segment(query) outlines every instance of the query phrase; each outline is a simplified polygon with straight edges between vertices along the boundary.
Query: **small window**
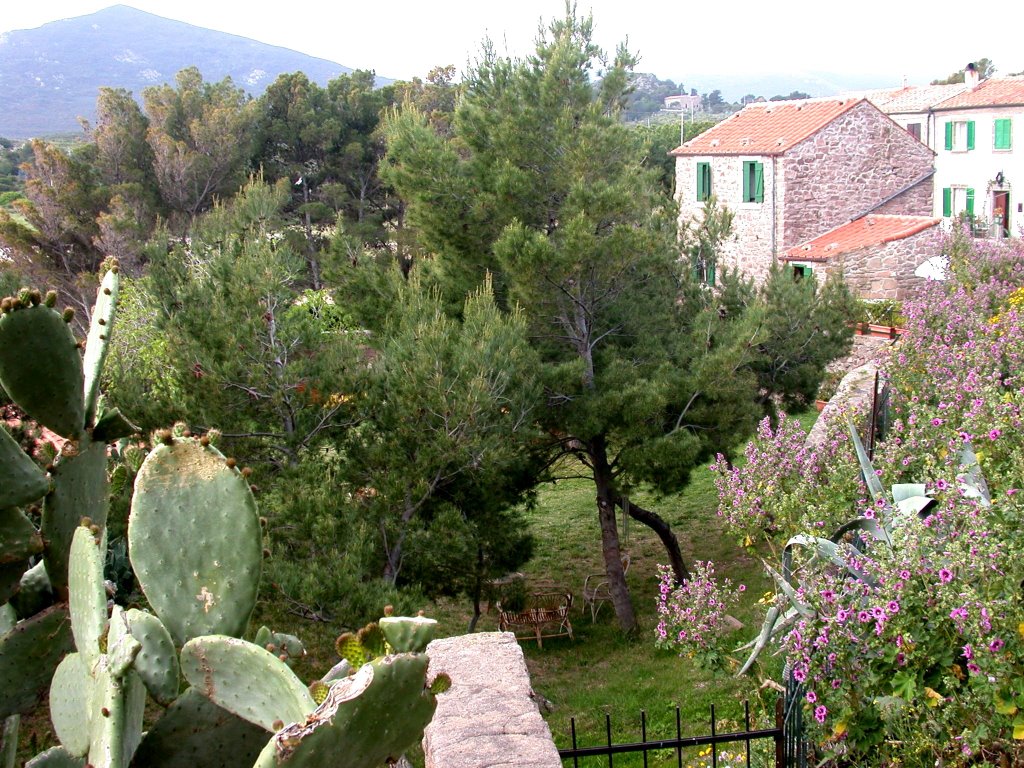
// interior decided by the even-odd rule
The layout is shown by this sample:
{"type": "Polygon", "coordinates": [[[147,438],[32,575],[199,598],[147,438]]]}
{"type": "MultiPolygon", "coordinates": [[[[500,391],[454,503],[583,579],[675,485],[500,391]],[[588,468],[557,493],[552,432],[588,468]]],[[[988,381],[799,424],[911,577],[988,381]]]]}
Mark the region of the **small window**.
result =
{"type": "Polygon", "coordinates": [[[811,266],[807,265],[793,265],[793,277],[796,282],[812,276],[813,270],[811,266]]]}
{"type": "Polygon", "coordinates": [[[996,150],[1010,150],[1012,147],[1012,123],[1009,117],[1004,119],[996,119],[994,122],[994,139],[993,148],[996,150]]]}
{"type": "Polygon", "coordinates": [[[945,149],[949,151],[970,151],[975,149],[975,121],[947,121],[945,124],[945,149]]]}
{"type": "Polygon", "coordinates": [[[709,162],[697,162],[697,177],[696,181],[697,201],[705,201],[709,199],[712,191],[711,166],[709,162]]]}
{"type": "Polygon", "coordinates": [[[974,216],[975,198],[975,189],[959,186],[943,188],[943,207],[942,214],[944,218],[948,218],[965,214],[969,216],[974,216]]]}
{"type": "Polygon", "coordinates": [[[756,161],[743,161],[743,180],[742,201],[748,203],[762,203],[764,194],[763,169],[763,163],[756,161]]]}
{"type": "Polygon", "coordinates": [[[913,137],[919,141],[921,140],[921,123],[911,123],[907,125],[906,129],[913,137]]]}

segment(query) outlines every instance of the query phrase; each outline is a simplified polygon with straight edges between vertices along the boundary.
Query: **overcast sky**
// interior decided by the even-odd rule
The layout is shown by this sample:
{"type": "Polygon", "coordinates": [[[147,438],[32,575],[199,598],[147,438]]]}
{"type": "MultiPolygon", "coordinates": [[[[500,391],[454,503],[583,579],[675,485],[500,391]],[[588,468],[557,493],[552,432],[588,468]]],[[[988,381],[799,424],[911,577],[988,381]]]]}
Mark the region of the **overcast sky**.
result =
{"type": "MultiPolygon", "coordinates": [[[[727,74],[797,73],[807,71],[878,75],[878,86],[899,85],[906,76],[913,85],[946,75],[982,55],[993,59],[1000,75],[1024,70],[1024,46],[1018,44],[1024,20],[1024,4],[1003,3],[996,10],[979,5],[950,2],[912,3],[884,0],[850,2],[737,0],[696,2],[676,0],[578,0],[580,13],[593,12],[596,42],[610,52],[624,39],[643,58],[638,69],[686,84],[690,75],[717,71],[727,74]]],[[[324,3],[251,1],[241,4],[212,0],[134,0],[127,4],[159,15],[301,51],[354,68],[373,69],[382,76],[404,79],[422,75],[437,64],[454,64],[460,73],[486,36],[495,42],[498,52],[520,57],[531,50],[540,21],[564,13],[564,0],[434,0],[356,1],[324,3]]],[[[0,32],[38,27],[49,21],[88,14],[113,4],[110,0],[4,0],[0,16],[0,32]]]]}

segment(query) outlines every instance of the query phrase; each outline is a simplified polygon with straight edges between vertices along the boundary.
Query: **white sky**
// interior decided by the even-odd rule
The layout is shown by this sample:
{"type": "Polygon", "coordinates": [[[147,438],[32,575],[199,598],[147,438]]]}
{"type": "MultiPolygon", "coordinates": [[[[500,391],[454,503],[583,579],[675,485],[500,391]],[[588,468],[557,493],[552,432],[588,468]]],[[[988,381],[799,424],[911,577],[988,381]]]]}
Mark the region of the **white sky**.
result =
{"type": "MultiPolygon", "coordinates": [[[[855,2],[789,0],[577,0],[580,13],[593,12],[596,42],[610,52],[624,39],[643,58],[638,69],[690,85],[690,75],[716,71],[726,74],[798,73],[805,71],[877,75],[879,86],[899,85],[905,75],[913,85],[946,75],[983,55],[995,61],[999,75],[1024,70],[1024,47],[1017,45],[1024,20],[1024,3],[1002,3],[995,12],[980,5],[951,2],[909,3],[896,0],[859,0],[855,2]]],[[[373,69],[382,76],[404,79],[423,75],[436,64],[454,64],[460,73],[487,35],[495,42],[498,52],[519,56],[530,53],[540,20],[563,14],[565,0],[407,0],[330,2],[187,0],[130,0],[127,4],[159,15],[293,49],[355,68],[373,69]]],[[[0,32],[37,27],[47,22],[91,13],[115,3],[111,0],[1,0],[0,32]]]]}

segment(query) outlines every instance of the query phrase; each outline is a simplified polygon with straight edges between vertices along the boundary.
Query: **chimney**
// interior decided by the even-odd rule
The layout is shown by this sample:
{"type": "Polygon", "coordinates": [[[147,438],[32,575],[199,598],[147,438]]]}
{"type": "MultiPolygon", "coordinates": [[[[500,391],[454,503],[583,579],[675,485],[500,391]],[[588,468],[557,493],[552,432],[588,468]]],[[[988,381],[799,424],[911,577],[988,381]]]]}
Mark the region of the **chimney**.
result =
{"type": "Polygon", "coordinates": [[[970,62],[965,69],[965,83],[969,89],[974,89],[980,84],[980,74],[975,64],[970,62]]]}

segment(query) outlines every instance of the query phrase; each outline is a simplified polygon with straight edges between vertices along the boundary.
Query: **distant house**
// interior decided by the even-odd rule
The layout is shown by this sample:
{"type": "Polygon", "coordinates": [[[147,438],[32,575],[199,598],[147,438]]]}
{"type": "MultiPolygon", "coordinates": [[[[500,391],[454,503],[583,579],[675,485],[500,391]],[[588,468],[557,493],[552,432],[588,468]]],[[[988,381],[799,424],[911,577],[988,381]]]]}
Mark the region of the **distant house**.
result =
{"type": "Polygon", "coordinates": [[[681,94],[669,96],[664,98],[664,108],[667,109],[689,111],[697,111],[701,109],[702,105],[702,101],[700,95],[691,95],[681,94]]]}
{"type": "MultiPolygon", "coordinates": [[[[676,158],[676,186],[682,223],[702,216],[706,202],[712,195],[734,212],[734,235],[723,248],[719,260],[759,280],[791,249],[868,214],[930,216],[933,206],[932,182],[934,153],[866,99],[839,99],[833,98],[752,104],[671,152],[676,158]]],[[[796,272],[806,270],[797,262],[796,272]]]]}
{"type": "Polygon", "coordinates": [[[923,86],[866,94],[877,106],[910,131],[920,132],[920,138],[936,152],[934,215],[944,218],[947,228],[960,219],[969,220],[978,235],[1017,236],[1024,225],[1024,196],[1012,189],[1013,182],[1024,184],[1024,77],[991,78],[980,82],[976,72],[969,69],[965,72],[965,83],[948,86],[923,86]]]}
{"type": "Polygon", "coordinates": [[[920,266],[935,254],[936,236],[941,219],[927,216],[880,215],[868,214],[800,245],[788,249],[782,260],[802,274],[816,273],[825,274],[841,269],[851,289],[864,298],[903,300],[913,286],[923,281],[916,273],[920,266]]]}

